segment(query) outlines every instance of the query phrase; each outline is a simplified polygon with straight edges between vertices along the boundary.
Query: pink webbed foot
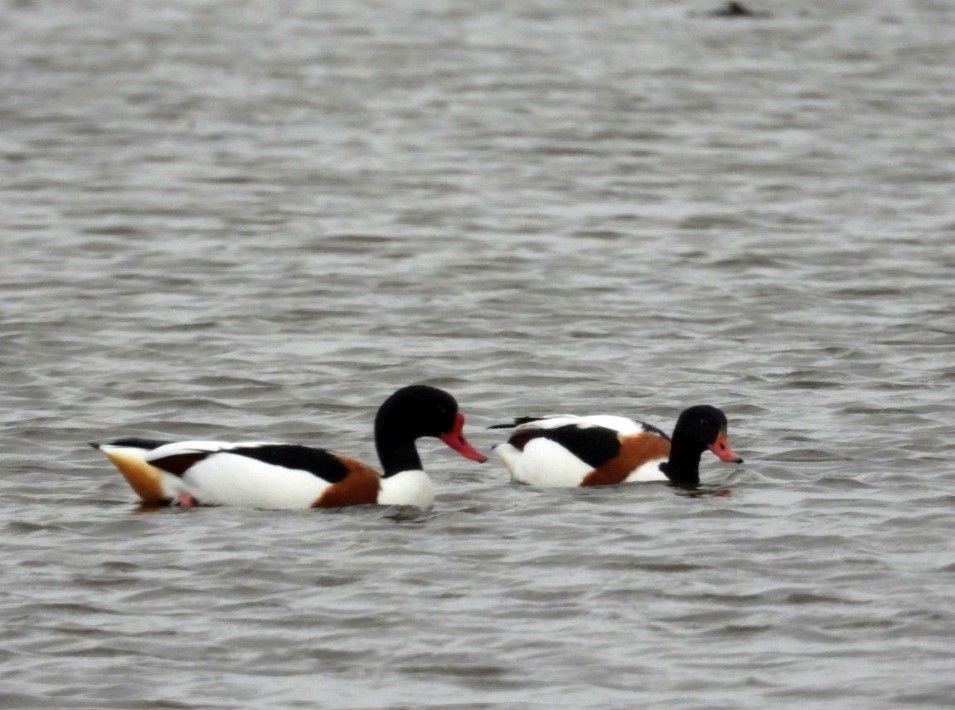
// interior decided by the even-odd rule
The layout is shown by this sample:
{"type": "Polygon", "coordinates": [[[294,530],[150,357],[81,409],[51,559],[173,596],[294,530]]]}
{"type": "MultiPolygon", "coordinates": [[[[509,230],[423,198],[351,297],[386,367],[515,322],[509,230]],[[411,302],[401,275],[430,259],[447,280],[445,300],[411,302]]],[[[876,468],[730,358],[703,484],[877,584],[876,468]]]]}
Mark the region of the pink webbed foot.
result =
{"type": "Polygon", "coordinates": [[[198,505],[198,501],[190,494],[185,492],[181,492],[175,501],[177,505],[182,508],[190,508],[198,505]]]}

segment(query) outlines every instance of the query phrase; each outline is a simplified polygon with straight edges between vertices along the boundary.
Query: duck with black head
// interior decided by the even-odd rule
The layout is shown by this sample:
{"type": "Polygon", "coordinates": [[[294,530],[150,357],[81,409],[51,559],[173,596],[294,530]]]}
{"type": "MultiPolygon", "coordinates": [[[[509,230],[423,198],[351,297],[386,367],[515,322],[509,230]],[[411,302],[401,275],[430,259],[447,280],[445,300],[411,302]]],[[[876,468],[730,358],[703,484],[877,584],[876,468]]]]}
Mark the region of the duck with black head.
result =
{"type": "Polygon", "coordinates": [[[491,428],[515,428],[508,441],[494,448],[515,481],[542,487],[609,485],[634,482],[667,481],[676,486],[694,488],[700,484],[699,469],[702,453],[708,449],[724,462],[741,464],[744,460],[732,450],[727,433],[727,419],[721,409],[708,405],[697,405],[686,409],[680,414],[671,437],[652,425],[624,417],[613,415],[522,417],[509,424],[497,425],[491,428]]]}
{"type": "Polygon", "coordinates": [[[109,443],[91,443],[115,465],[144,503],[160,505],[174,503],[187,507],[197,503],[270,509],[334,507],[362,504],[409,505],[427,509],[434,499],[433,485],[424,470],[416,446],[417,438],[435,436],[465,458],[483,463],[487,458],[467,442],[463,434],[464,418],[451,394],[428,385],[413,385],[396,390],[379,408],[375,421],[375,442],[382,473],[354,458],[329,450],[287,443],[259,442],[188,441],[174,442],[126,437],[109,443]]]}

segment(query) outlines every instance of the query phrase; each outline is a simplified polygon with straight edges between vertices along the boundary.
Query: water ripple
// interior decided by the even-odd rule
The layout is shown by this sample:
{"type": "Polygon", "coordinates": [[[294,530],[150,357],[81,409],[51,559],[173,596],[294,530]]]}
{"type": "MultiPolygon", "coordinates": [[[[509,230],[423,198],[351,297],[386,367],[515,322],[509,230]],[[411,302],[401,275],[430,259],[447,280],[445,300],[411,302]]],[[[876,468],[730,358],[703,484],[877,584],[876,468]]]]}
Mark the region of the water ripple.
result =
{"type": "Polygon", "coordinates": [[[951,149],[946,141],[955,15],[942,3],[849,2],[797,12],[776,2],[758,23],[706,16],[685,2],[665,6],[459,3],[280,7],[257,0],[208,7],[175,1],[152,5],[6,3],[0,38],[1,183],[0,360],[6,380],[0,395],[0,560],[6,573],[0,608],[9,641],[0,652],[0,707],[153,708],[320,707],[834,707],[942,707],[950,702],[952,539],[952,290],[951,149]],[[140,509],[125,484],[84,442],[126,435],[292,440],[340,449],[374,463],[375,407],[397,386],[419,381],[445,386],[460,400],[474,444],[487,449],[502,438],[485,427],[517,415],[565,411],[626,413],[670,430],[683,407],[707,401],[725,409],[742,468],[703,458],[705,488],[692,496],[663,485],[540,491],[512,484],[496,461],[480,468],[423,439],[421,452],[439,493],[434,508],[276,514],[262,511],[140,509]]]}

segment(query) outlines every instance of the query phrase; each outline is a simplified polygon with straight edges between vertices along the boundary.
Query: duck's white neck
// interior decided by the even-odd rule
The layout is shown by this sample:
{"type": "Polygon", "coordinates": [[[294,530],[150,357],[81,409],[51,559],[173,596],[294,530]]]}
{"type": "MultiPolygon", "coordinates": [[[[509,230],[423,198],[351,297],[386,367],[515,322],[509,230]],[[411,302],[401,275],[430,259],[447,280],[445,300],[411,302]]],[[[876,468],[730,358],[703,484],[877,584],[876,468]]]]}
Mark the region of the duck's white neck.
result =
{"type": "Polygon", "coordinates": [[[431,507],[434,497],[434,492],[431,480],[423,470],[406,470],[381,479],[381,488],[378,495],[378,503],[382,505],[406,505],[415,506],[423,509],[431,507]]]}

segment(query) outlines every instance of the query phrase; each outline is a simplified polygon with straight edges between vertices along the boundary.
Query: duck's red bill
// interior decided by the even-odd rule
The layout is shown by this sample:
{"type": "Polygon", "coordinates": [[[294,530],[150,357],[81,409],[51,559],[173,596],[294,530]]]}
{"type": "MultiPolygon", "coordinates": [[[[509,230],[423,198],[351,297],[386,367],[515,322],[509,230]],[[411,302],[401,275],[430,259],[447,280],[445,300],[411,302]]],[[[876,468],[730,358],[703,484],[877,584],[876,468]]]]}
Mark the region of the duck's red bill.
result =
{"type": "Polygon", "coordinates": [[[463,434],[464,418],[463,414],[458,413],[453,428],[448,432],[438,436],[448,446],[456,451],[464,457],[468,459],[480,462],[485,462],[487,457],[468,443],[463,434]]]}
{"type": "Polygon", "coordinates": [[[719,433],[714,441],[708,447],[721,461],[729,463],[743,463],[743,459],[736,454],[732,449],[727,435],[725,430],[719,433]]]}

